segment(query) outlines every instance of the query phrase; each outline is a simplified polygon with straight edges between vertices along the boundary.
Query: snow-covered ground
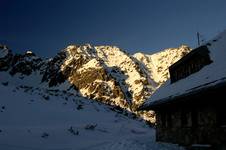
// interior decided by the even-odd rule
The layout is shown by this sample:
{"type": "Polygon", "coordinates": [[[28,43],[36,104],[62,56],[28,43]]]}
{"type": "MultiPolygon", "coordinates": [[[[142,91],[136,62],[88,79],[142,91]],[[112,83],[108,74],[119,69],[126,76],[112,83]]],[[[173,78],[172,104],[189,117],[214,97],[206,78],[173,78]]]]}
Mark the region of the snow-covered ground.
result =
{"type": "Polygon", "coordinates": [[[110,110],[111,107],[77,96],[71,95],[62,91],[49,91],[39,88],[24,87],[24,86],[19,87],[1,80],[0,85],[0,150],[128,150],[174,150],[183,149],[177,146],[155,142],[155,130],[149,127],[140,121],[131,119],[120,113],[110,110]]]}

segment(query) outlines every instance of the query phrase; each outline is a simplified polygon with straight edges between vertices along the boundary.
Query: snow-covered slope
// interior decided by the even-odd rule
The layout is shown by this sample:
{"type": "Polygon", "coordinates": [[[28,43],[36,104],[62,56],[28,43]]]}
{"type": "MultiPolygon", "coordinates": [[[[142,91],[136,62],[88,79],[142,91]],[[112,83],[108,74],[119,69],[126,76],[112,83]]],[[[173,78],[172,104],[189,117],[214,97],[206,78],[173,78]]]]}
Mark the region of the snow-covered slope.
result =
{"type": "MultiPolygon", "coordinates": [[[[156,150],[174,150],[183,149],[173,145],[168,145],[155,142],[154,129],[147,126],[142,122],[126,117],[121,110],[84,98],[75,93],[63,90],[57,90],[28,86],[15,86],[14,82],[4,80],[4,83],[1,79],[0,88],[0,149],[4,150],[82,150],[145,150],[149,149],[156,150]]],[[[2,78],[4,73],[0,73],[2,78]]]]}

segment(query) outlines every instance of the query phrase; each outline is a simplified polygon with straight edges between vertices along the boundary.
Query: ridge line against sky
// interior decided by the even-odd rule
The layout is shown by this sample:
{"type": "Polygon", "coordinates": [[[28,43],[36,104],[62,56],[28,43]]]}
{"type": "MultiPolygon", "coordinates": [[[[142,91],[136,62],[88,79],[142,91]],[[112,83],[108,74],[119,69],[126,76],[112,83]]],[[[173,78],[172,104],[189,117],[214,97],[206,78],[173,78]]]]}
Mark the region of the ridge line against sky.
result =
{"type": "Polygon", "coordinates": [[[194,48],[197,46],[196,35],[197,30],[201,33],[202,39],[207,40],[211,38],[226,28],[226,1],[222,0],[191,0],[187,1],[179,0],[143,0],[141,1],[133,0],[61,0],[57,1],[53,0],[0,0],[1,7],[0,12],[1,21],[0,26],[0,43],[7,44],[9,47],[17,52],[23,52],[30,49],[38,55],[47,56],[53,56],[62,49],[71,44],[81,44],[90,43],[93,45],[115,45],[127,51],[132,54],[136,52],[153,53],[166,48],[174,47],[178,47],[182,44],[186,44],[194,48]]]}

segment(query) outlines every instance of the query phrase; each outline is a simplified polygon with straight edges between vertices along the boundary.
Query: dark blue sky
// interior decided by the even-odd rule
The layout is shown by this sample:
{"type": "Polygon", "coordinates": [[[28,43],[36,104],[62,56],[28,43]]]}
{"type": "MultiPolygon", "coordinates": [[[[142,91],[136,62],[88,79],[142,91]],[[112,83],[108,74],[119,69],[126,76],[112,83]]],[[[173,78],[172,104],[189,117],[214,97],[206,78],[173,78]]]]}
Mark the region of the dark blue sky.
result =
{"type": "Polygon", "coordinates": [[[115,45],[132,53],[139,51],[150,53],[158,51],[165,48],[173,47],[177,47],[182,44],[187,44],[192,47],[196,47],[196,32],[199,31],[205,39],[209,39],[226,28],[226,0],[0,0],[0,43],[7,43],[9,47],[15,51],[20,52],[30,49],[39,55],[48,56],[53,56],[61,49],[65,47],[69,44],[79,44],[90,43],[96,45],[115,45]]]}

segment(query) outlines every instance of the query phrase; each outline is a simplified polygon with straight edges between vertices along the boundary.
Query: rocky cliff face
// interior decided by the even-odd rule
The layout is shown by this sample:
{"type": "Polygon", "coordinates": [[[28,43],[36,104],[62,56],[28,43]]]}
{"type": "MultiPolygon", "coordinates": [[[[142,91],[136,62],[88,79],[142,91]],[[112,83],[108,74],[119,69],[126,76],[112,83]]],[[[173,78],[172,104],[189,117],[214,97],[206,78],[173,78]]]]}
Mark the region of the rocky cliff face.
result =
{"type": "Polygon", "coordinates": [[[112,46],[92,46],[88,44],[86,45],[71,45],[61,51],[54,57],[50,59],[43,59],[37,56],[33,53],[29,51],[24,54],[13,54],[6,46],[0,45],[0,71],[7,71],[12,76],[18,75],[22,79],[35,74],[40,76],[40,83],[33,86],[45,86],[56,89],[67,82],[69,84],[65,90],[73,90],[80,93],[82,96],[108,104],[115,105],[136,113],[136,109],[160,86],[169,78],[168,67],[192,50],[188,46],[183,46],[176,48],[167,49],[155,54],[149,55],[141,53],[137,53],[133,55],[130,55],[119,48],[112,46]]]}
{"type": "Polygon", "coordinates": [[[0,71],[6,71],[10,68],[13,56],[11,49],[10,51],[9,48],[5,45],[1,45],[0,43],[0,71]]]}

